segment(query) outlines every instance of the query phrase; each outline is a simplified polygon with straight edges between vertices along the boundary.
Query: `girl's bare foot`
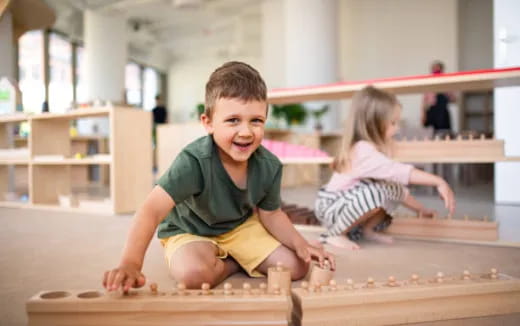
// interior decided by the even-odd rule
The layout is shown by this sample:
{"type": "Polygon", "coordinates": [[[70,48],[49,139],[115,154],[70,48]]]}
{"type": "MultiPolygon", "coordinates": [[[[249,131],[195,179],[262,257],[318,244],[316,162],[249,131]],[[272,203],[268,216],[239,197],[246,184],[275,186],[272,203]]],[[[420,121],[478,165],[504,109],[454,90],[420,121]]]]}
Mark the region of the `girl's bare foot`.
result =
{"type": "Polygon", "coordinates": [[[356,250],[360,249],[359,245],[354,242],[349,240],[346,235],[342,235],[338,236],[326,237],[326,243],[340,248],[351,250],[356,250]]]}
{"type": "Polygon", "coordinates": [[[363,234],[363,236],[368,240],[376,241],[377,242],[387,244],[392,244],[393,242],[393,238],[390,236],[382,234],[378,232],[372,231],[365,231],[364,229],[363,234]]]}

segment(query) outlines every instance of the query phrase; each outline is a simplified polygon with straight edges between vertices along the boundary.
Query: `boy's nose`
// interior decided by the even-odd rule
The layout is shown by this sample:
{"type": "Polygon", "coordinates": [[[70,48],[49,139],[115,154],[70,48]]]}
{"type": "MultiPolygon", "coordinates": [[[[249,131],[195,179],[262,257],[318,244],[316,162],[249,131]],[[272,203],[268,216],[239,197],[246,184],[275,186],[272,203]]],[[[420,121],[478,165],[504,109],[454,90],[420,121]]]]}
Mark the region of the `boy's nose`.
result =
{"type": "Polygon", "coordinates": [[[244,125],[240,127],[238,135],[241,136],[248,136],[252,135],[252,131],[250,127],[248,125],[244,125]]]}

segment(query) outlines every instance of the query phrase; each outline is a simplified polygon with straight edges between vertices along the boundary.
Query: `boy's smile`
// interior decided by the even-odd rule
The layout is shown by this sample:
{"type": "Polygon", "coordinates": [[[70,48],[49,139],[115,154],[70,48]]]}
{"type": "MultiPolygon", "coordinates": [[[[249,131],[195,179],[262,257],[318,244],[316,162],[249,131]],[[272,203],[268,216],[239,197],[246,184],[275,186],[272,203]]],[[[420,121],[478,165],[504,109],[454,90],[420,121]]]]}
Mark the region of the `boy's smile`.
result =
{"type": "Polygon", "coordinates": [[[216,101],[211,117],[207,117],[204,113],[201,117],[202,122],[208,132],[213,135],[213,138],[218,147],[220,157],[224,163],[236,165],[246,164],[250,156],[259,146],[264,136],[264,128],[267,112],[267,104],[262,101],[253,101],[245,102],[236,98],[221,98],[216,101]]]}

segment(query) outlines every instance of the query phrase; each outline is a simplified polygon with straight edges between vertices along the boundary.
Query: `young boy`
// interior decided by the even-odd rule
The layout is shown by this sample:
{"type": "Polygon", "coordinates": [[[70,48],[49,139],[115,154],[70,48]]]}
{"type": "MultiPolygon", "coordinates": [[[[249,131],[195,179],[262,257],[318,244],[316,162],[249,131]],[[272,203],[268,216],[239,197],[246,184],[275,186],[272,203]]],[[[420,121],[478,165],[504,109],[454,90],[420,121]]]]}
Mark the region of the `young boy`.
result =
{"type": "Polygon", "coordinates": [[[199,288],[204,281],[214,286],[242,268],[252,277],[265,275],[269,267],[281,262],[290,269],[293,281],[306,276],[311,258],[317,259],[321,265],[326,258],[334,265],[334,258],[322,249],[311,246],[296,230],[280,207],[280,190],[282,165],[276,157],[260,145],[264,134],[264,126],[267,115],[266,86],[258,72],[247,64],[238,62],[229,62],[214,71],[206,85],[205,113],[200,118],[208,134],[185,147],[156,185],[134,217],[119,267],[105,273],[103,284],[109,291],[121,288],[126,292],[132,287],[142,287],[145,283],[145,277],[141,272],[144,256],[155,229],[159,225],[158,235],[164,247],[170,273],[176,281],[185,283],[188,288],[199,288]]]}

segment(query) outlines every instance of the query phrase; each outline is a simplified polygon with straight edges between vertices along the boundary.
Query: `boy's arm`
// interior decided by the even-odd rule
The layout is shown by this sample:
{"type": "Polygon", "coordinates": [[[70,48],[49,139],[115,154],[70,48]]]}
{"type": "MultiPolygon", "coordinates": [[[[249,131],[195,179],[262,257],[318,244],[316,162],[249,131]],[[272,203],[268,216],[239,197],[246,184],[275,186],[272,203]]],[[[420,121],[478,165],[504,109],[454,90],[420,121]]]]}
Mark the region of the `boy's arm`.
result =
{"type": "Polygon", "coordinates": [[[413,168],[410,174],[409,183],[412,184],[424,185],[431,186],[435,186],[440,196],[445,202],[445,206],[449,211],[450,215],[452,215],[456,205],[453,192],[447,182],[442,178],[436,175],[431,174],[416,168],[413,168]]]}
{"type": "Polygon", "coordinates": [[[333,255],[327,252],[322,249],[311,246],[294,227],[286,214],[279,208],[272,211],[265,210],[258,208],[260,220],[266,229],[278,240],[284,245],[297,253],[297,255],[307,263],[314,257],[318,259],[320,266],[323,266],[324,260],[327,259],[331,264],[332,269],[335,269],[335,261],[333,255]]]}
{"type": "Polygon", "coordinates": [[[110,271],[105,272],[103,284],[109,291],[117,290],[121,286],[126,293],[131,287],[139,287],[145,284],[144,276],[141,272],[144,258],[146,251],[158,225],[174,207],[175,203],[168,193],[159,186],[155,186],[136,213],[134,217],[128,234],[121,261],[118,267],[110,271]]]}

